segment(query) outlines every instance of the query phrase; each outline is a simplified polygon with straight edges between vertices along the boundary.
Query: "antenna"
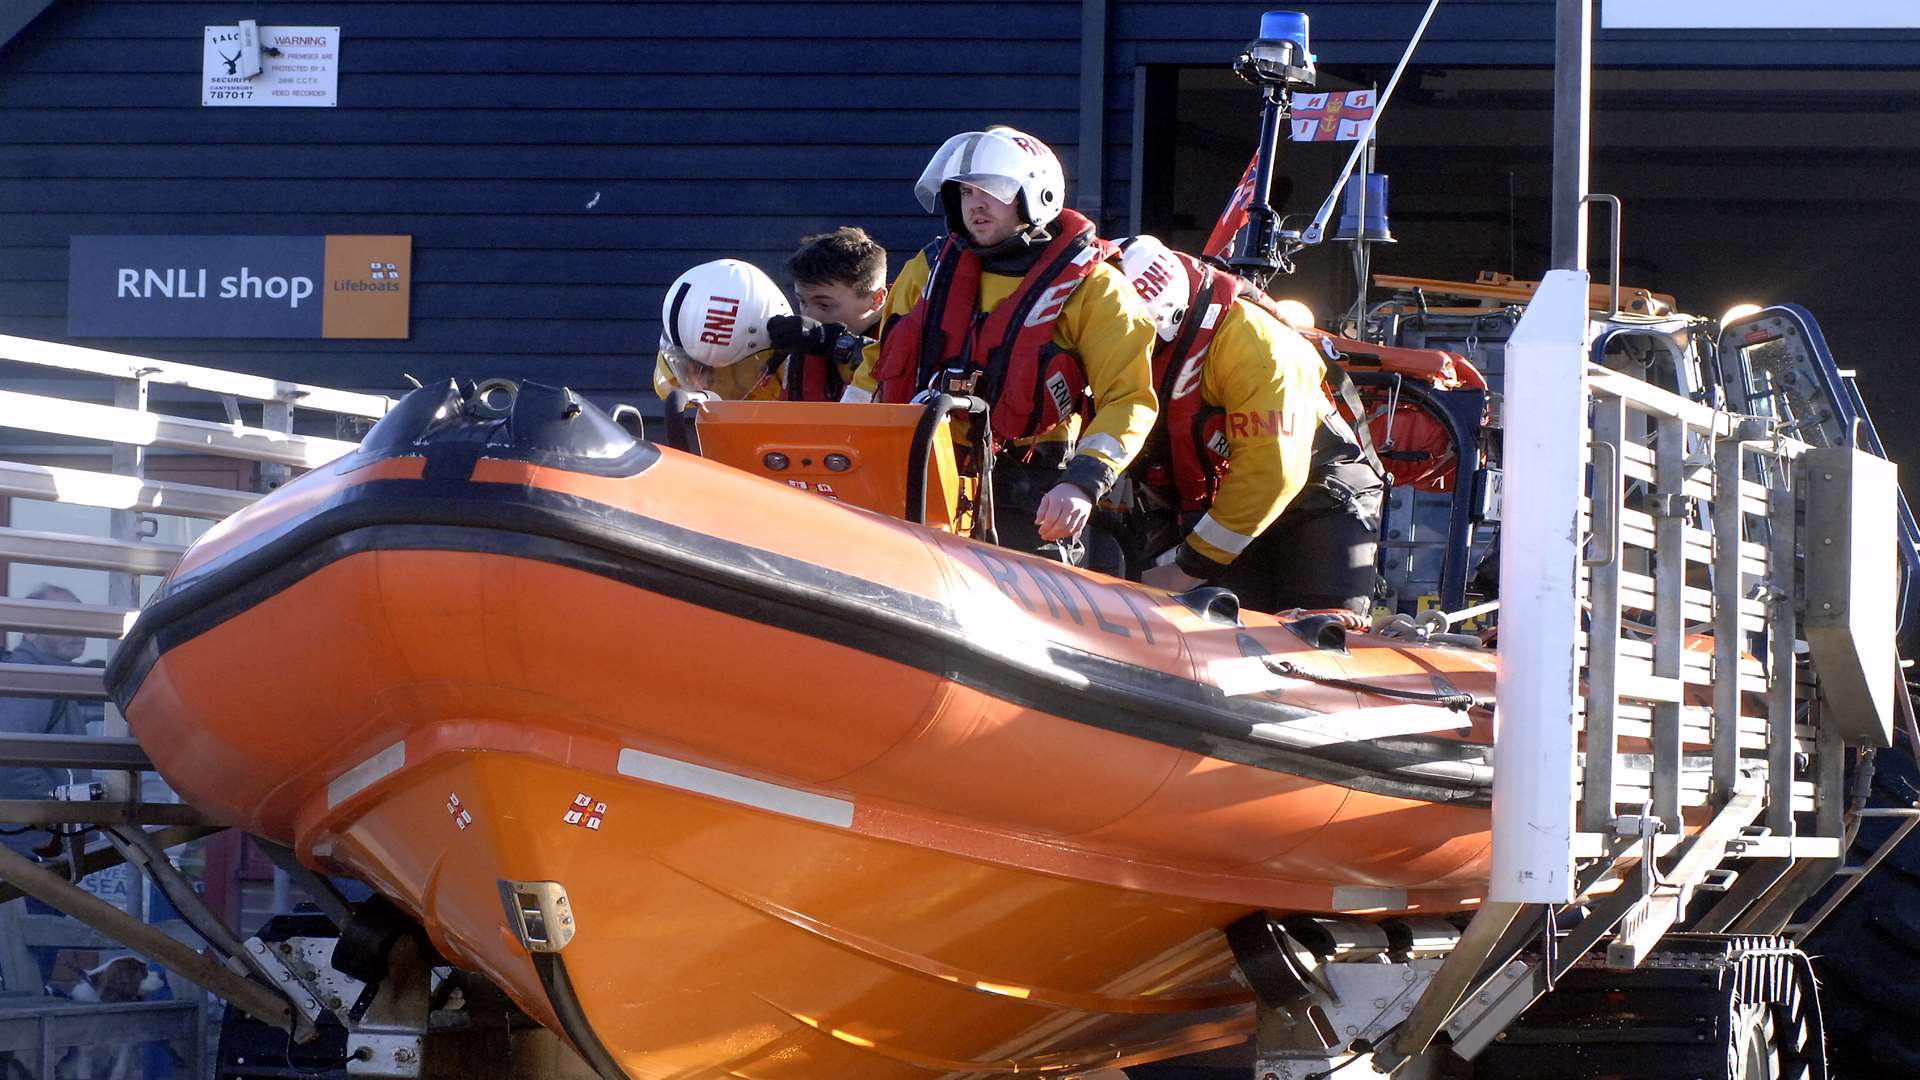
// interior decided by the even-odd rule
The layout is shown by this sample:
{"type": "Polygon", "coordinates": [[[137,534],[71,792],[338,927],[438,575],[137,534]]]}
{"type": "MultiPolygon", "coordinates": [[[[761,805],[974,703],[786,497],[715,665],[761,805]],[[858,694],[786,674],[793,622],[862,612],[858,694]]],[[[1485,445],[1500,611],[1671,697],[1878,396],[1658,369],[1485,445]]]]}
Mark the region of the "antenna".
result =
{"type": "Polygon", "coordinates": [[[1375,129],[1403,74],[1434,15],[1441,0],[1431,0],[1406,49],[1397,64],[1377,105],[1355,143],[1354,147],[1312,222],[1301,236],[1300,246],[1310,246],[1321,241],[1325,227],[1339,194],[1361,156],[1372,144],[1375,129]]]}

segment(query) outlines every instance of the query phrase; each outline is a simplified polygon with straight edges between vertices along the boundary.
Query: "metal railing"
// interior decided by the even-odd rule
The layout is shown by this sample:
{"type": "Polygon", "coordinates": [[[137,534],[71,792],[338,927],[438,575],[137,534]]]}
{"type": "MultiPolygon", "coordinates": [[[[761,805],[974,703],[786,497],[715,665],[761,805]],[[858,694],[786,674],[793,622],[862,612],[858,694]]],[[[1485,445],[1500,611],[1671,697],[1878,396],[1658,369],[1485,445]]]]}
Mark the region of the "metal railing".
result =
{"type": "MultiPolygon", "coordinates": [[[[351,392],[0,334],[0,362],[32,366],[87,387],[113,404],[0,389],[0,428],[88,442],[107,452],[110,472],[0,459],[0,495],[109,510],[109,535],[85,535],[0,527],[0,561],[108,571],[110,596],[106,605],[0,598],[0,630],[64,634],[116,640],[124,634],[139,606],[138,577],[166,574],[185,548],[148,539],[143,517],[159,515],[214,521],[234,513],[300,469],[316,467],[354,448],[352,441],[295,433],[296,409],[364,421],[379,418],[393,404],[387,397],[351,392]],[[255,462],[254,492],[147,478],[147,455],[161,452],[255,462]],[[172,390],[163,412],[151,398],[156,387],[172,390]],[[181,415],[190,411],[217,412],[224,421],[181,415]],[[257,408],[259,421],[249,424],[242,414],[257,408]]],[[[97,669],[0,664],[0,695],[105,700],[97,669]]]]}
{"type": "Polygon", "coordinates": [[[1587,379],[1590,424],[1588,490],[1584,506],[1588,540],[1579,580],[1587,618],[1577,657],[1584,693],[1576,725],[1583,738],[1574,844],[1597,854],[1629,838],[1650,873],[1665,852],[1686,843],[1685,855],[1623,912],[1609,958],[1630,967],[1681,919],[1692,892],[1734,850],[1767,843],[1778,857],[1832,856],[1839,848],[1837,828],[1815,853],[1795,833],[1795,811],[1812,809],[1811,783],[1795,783],[1794,755],[1814,748],[1794,731],[1793,513],[1791,456],[1802,446],[1734,417],[1605,369],[1590,368],[1587,379]],[[1707,824],[1690,837],[1688,812],[1707,824]]]}
{"type": "Polygon", "coordinates": [[[1794,459],[1811,447],[1771,432],[1765,423],[1722,412],[1597,366],[1588,374],[1592,427],[1589,446],[1588,551],[1580,574],[1588,626],[1578,638],[1585,691],[1579,724],[1586,739],[1577,825],[1596,851],[1617,833],[1619,819],[1648,813],[1662,827],[1660,847],[1679,842],[1688,809],[1724,807],[1745,779],[1765,784],[1762,839],[1810,841],[1784,847],[1778,854],[1833,855],[1840,837],[1837,815],[1797,829],[1796,816],[1816,811],[1814,774],[1795,768],[1804,759],[1814,771],[1840,765],[1839,742],[1803,715],[1796,692],[1794,459]]]}
{"type": "MultiPolygon", "coordinates": [[[[306,414],[330,414],[319,427],[353,432],[386,413],[390,399],[208,368],[0,335],[0,374],[27,375],[58,394],[0,388],[0,429],[13,436],[14,453],[0,452],[0,497],[107,511],[104,535],[16,528],[17,513],[0,526],[0,562],[106,572],[106,603],[0,597],[0,631],[105,640],[112,649],[130,628],[142,600],[142,579],[168,573],[186,548],[154,538],[161,517],[212,523],[239,511],[295,474],[352,450],[357,442],[298,431],[314,427],[306,414]],[[232,488],[152,478],[151,466],[214,460],[251,463],[232,472],[244,482],[232,488]],[[71,455],[99,460],[107,469],[71,468],[71,455]],[[59,464],[5,458],[58,457],[59,464]]],[[[140,910],[121,914],[74,887],[90,873],[126,862],[136,898],[145,896],[144,875],[179,872],[153,863],[163,849],[214,832],[193,807],[155,800],[154,785],[141,782],[153,767],[109,701],[102,736],[0,731],[0,766],[92,770],[106,797],[77,802],[0,793],[0,825],[103,827],[93,843],[68,838],[65,854],[48,862],[15,865],[0,884],[0,903],[28,893],[67,911],[94,909],[88,925],[115,927],[112,937],[261,1016],[285,1012],[285,1004],[258,979],[242,978],[142,922],[140,910]],[[130,858],[129,838],[148,851],[130,858]]],[[[73,1047],[128,1046],[146,1041],[191,1042],[191,1076],[205,1076],[208,1022],[201,993],[186,1000],[102,1005],[9,994],[0,1006],[0,1056],[38,1062],[38,1075],[53,1076],[55,1062],[73,1047]]],[[[63,663],[0,663],[0,697],[106,702],[101,668],[63,663]]],[[[6,921],[18,937],[23,918],[15,908],[6,921]]],[[[26,958],[11,958],[7,975],[16,976],[26,958]]],[[[155,881],[173,897],[179,881],[155,881]]]]}
{"type": "Polygon", "coordinates": [[[183,1062],[192,1077],[208,1076],[208,1022],[198,1000],[32,1005],[24,1008],[22,1000],[0,994],[0,1053],[10,1065],[34,1064],[25,1075],[40,1077],[123,1075],[114,1059],[101,1070],[84,1057],[59,1067],[68,1054],[140,1055],[144,1043],[159,1042],[187,1047],[183,1062]]]}
{"type": "MultiPolygon", "coordinates": [[[[1636,968],[1670,930],[1767,935],[1804,930],[1789,923],[1797,910],[1841,867],[1852,821],[1847,795],[1849,754],[1876,744],[1868,719],[1835,704],[1829,687],[1814,693],[1821,651],[1803,641],[1804,549],[1829,526],[1808,509],[1809,474],[1847,468],[1820,449],[1784,436],[1768,419],[1731,415],[1599,366],[1586,365],[1581,383],[1587,423],[1578,526],[1585,538],[1575,581],[1573,729],[1576,735],[1569,902],[1504,903],[1491,919],[1478,915],[1461,942],[1409,1022],[1417,1037],[1394,1051],[1408,1054],[1444,1025],[1458,1054],[1472,1058],[1592,950],[1603,949],[1608,967],[1636,968]],[[1703,914],[1689,904],[1700,892],[1721,894],[1703,914]]],[[[1900,706],[1919,742],[1908,702],[1900,706]]]]}

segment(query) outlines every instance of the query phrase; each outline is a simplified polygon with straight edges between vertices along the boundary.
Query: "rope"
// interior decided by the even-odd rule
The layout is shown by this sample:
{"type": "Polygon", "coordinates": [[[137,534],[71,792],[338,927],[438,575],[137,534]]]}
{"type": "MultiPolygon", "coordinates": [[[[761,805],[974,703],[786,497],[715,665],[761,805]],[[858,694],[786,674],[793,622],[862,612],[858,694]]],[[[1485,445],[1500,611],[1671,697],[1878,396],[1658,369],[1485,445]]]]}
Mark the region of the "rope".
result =
{"type": "Polygon", "coordinates": [[[1491,704],[1465,692],[1447,693],[1424,692],[1385,687],[1375,684],[1309,672],[1288,661],[1266,657],[1263,664],[1274,674],[1338,688],[1392,698],[1437,704],[1457,713],[1491,704]]]}

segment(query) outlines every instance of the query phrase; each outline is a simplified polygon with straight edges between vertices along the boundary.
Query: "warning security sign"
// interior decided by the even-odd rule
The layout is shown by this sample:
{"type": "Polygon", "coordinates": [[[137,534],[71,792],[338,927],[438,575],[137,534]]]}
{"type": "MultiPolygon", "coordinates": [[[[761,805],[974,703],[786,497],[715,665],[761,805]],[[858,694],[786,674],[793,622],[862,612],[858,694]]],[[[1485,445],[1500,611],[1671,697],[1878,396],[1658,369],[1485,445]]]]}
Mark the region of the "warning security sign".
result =
{"type": "Polygon", "coordinates": [[[203,42],[203,106],[301,107],[332,107],[337,105],[340,27],[257,27],[249,25],[205,26],[203,42]]]}

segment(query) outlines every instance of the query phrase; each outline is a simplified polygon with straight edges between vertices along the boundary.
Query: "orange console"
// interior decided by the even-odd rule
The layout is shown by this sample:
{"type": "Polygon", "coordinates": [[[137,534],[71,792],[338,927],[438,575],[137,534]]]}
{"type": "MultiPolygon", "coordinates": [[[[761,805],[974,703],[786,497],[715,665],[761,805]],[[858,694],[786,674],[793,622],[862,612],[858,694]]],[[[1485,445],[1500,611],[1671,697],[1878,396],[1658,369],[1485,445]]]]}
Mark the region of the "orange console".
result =
{"type": "Polygon", "coordinates": [[[977,399],[942,396],[924,404],[864,404],[764,401],[726,401],[683,391],[669,397],[667,411],[667,445],[800,489],[910,522],[964,535],[972,532],[974,480],[959,475],[952,419],[975,411],[977,399]]]}

